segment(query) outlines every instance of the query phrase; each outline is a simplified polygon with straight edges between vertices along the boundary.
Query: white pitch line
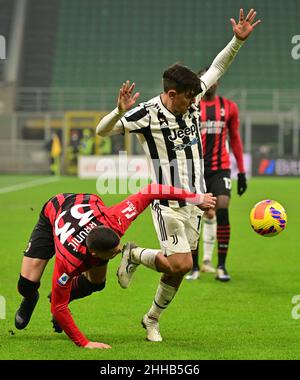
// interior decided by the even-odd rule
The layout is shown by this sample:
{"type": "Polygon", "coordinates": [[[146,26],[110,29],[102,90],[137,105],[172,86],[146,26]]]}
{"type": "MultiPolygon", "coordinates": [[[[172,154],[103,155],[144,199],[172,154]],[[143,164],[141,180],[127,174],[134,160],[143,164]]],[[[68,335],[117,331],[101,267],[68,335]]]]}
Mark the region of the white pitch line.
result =
{"type": "Polygon", "coordinates": [[[27,182],[2,188],[0,188],[0,194],[2,194],[17,191],[25,189],[30,188],[41,185],[53,182],[56,182],[60,179],[57,177],[46,177],[48,178],[43,178],[27,182]]]}

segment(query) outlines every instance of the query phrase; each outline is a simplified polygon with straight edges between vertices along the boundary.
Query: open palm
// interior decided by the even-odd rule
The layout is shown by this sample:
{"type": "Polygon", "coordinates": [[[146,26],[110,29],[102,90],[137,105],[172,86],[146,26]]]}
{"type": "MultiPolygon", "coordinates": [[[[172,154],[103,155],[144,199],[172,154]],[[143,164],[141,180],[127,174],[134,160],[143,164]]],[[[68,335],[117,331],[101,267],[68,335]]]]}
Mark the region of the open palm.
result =
{"type": "Polygon", "coordinates": [[[261,20],[254,21],[257,13],[254,9],[251,9],[246,17],[246,19],[244,19],[244,14],[243,9],[240,9],[239,20],[238,25],[236,22],[233,18],[230,19],[233,29],[233,31],[236,37],[241,40],[246,40],[252,32],[255,27],[262,22],[261,21],[261,20]]]}
{"type": "Polygon", "coordinates": [[[119,110],[124,112],[130,110],[134,104],[135,104],[138,97],[139,97],[139,93],[137,91],[137,93],[133,95],[133,91],[135,86],[135,82],[130,85],[130,83],[127,79],[126,83],[124,83],[119,91],[118,102],[118,106],[119,110]]]}

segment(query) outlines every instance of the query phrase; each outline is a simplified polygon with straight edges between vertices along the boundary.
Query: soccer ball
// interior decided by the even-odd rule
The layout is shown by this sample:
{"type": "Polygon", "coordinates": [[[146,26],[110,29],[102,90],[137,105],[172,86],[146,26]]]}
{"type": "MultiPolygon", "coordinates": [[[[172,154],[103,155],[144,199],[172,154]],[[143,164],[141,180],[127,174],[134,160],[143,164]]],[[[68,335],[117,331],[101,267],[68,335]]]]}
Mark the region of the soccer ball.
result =
{"type": "Polygon", "coordinates": [[[252,227],[255,232],[263,236],[267,237],[271,237],[277,235],[285,229],[287,222],[287,215],[285,210],[281,204],[276,201],[272,200],[262,200],[253,207],[250,213],[250,222],[252,227]]]}

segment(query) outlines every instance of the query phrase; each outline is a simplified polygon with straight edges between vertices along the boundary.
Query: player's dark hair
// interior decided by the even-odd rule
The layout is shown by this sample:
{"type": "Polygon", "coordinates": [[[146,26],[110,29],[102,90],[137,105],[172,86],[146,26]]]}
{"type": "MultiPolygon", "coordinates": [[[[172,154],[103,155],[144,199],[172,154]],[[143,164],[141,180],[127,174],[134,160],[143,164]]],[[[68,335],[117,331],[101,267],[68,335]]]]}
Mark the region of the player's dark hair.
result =
{"type": "Polygon", "coordinates": [[[174,89],[179,93],[190,93],[193,97],[202,92],[201,84],[198,77],[196,73],[195,73],[190,69],[182,64],[176,63],[171,66],[164,71],[163,76],[163,83],[164,91],[167,92],[172,89],[174,89]]]}
{"type": "Polygon", "coordinates": [[[120,239],[116,232],[110,228],[102,225],[96,227],[90,231],[86,239],[87,248],[92,252],[97,251],[95,252],[102,251],[106,251],[110,250],[114,248],[120,243],[120,239]]]}

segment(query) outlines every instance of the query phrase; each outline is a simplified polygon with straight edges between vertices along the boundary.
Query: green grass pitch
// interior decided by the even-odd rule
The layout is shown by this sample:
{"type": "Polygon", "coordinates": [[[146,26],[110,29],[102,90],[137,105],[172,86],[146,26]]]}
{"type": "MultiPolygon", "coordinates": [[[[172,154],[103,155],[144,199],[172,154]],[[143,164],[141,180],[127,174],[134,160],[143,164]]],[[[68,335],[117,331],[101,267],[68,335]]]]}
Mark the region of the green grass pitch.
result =
{"type": "MultiPolygon", "coordinates": [[[[228,268],[233,280],[228,283],[220,283],[214,280],[213,275],[205,274],[198,281],[190,282],[184,280],[176,297],[161,319],[160,327],[164,342],[155,344],[145,341],[145,331],[141,328],[140,320],[151,304],[160,275],[146,268],[139,268],[129,289],[124,290],[119,287],[115,274],[120,256],[110,262],[106,287],[104,291],[71,303],[70,308],[77,324],[89,339],[111,344],[112,350],[88,350],[77,348],[64,334],[54,334],[50,322],[50,307],[46,296],[50,289],[53,260],[49,262],[43,277],[40,290],[40,299],[28,327],[23,332],[14,328],[14,314],[21,300],[16,288],[23,252],[42,205],[52,195],[61,192],[96,192],[96,181],[62,177],[59,181],[5,193],[4,188],[31,181],[38,177],[20,176],[0,176],[1,231],[0,260],[0,295],[6,299],[6,312],[0,320],[0,359],[90,359],[105,360],[194,359],[300,359],[300,319],[292,319],[292,297],[300,294],[299,271],[300,266],[299,221],[299,179],[251,179],[246,193],[240,199],[236,194],[236,185],[234,181],[230,215],[232,229],[228,268]],[[278,236],[270,238],[260,237],[252,231],[249,222],[249,211],[254,204],[263,199],[274,199],[283,204],[287,211],[288,221],[286,230],[278,236]]],[[[142,246],[159,247],[153,227],[149,210],[146,210],[129,229],[122,241],[133,240],[142,246]]],[[[126,196],[120,195],[103,195],[106,205],[114,204],[126,196]]]]}

